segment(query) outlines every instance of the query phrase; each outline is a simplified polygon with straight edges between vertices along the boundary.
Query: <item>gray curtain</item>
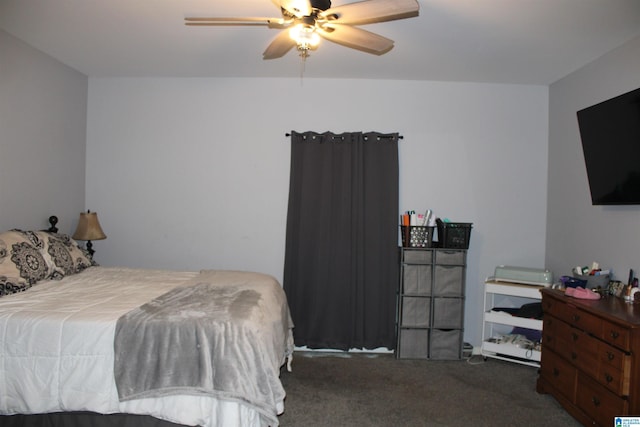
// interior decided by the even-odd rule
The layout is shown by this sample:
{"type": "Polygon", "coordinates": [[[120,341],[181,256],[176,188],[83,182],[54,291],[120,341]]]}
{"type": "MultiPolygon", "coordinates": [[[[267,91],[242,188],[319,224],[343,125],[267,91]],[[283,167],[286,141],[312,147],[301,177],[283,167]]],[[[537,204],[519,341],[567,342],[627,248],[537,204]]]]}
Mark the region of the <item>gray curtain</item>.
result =
{"type": "Polygon", "coordinates": [[[380,347],[395,348],[395,313],[398,276],[398,134],[364,133],[360,132],[336,134],[308,132],[303,133],[291,132],[291,168],[283,286],[286,291],[294,323],[295,345],[313,348],[328,348],[346,350],[353,348],[371,349],[380,347]]]}

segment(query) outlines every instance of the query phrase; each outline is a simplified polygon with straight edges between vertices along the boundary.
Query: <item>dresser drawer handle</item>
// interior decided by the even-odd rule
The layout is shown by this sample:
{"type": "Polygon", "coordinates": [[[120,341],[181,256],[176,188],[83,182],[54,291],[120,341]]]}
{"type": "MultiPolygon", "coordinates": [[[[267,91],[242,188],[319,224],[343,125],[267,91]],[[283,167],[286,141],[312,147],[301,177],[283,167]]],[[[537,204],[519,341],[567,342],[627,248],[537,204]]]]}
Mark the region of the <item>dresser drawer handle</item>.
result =
{"type": "Polygon", "coordinates": [[[558,377],[559,375],[559,370],[557,368],[553,368],[552,372],[555,377],[558,377]]]}
{"type": "Polygon", "coordinates": [[[615,331],[611,331],[610,336],[612,337],[610,338],[617,339],[619,336],[619,332],[615,331]]]}
{"type": "Polygon", "coordinates": [[[605,379],[607,383],[611,383],[613,380],[613,378],[610,374],[606,373],[605,374],[605,379]]]}
{"type": "Polygon", "coordinates": [[[615,356],[612,352],[607,352],[607,359],[610,361],[614,360],[615,356]]]}
{"type": "Polygon", "coordinates": [[[573,321],[576,322],[580,320],[580,316],[578,314],[574,314],[572,317],[573,321]]]}
{"type": "Polygon", "coordinates": [[[600,400],[595,396],[593,396],[591,400],[592,400],[592,401],[595,406],[599,406],[600,404],[600,400]]]}
{"type": "Polygon", "coordinates": [[[578,340],[578,335],[576,333],[572,333],[572,338],[574,342],[578,340]]]}

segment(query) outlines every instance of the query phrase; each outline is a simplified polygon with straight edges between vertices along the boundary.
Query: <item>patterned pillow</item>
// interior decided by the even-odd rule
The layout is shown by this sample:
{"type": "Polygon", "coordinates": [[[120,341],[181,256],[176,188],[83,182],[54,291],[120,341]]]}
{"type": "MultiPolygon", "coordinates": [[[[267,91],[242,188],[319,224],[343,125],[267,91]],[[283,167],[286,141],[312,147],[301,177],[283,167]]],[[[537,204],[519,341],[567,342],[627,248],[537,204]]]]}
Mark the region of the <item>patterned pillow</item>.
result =
{"type": "Polygon", "coordinates": [[[4,276],[0,276],[0,297],[3,296],[20,292],[24,291],[32,286],[32,285],[27,282],[23,279],[17,278],[9,278],[4,276]]]}
{"type": "Polygon", "coordinates": [[[45,258],[50,258],[50,267],[52,278],[56,278],[78,273],[91,266],[97,265],[87,251],[79,246],[77,242],[67,235],[43,231],[39,231],[35,232],[45,244],[43,251],[45,258]]]}
{"type": "Polygon", "coordinates": [[[11,285],[17,285],[20,277],[27,284],[32,285],[41,280],[48,278],[51,274],[48,263],[43,254],[44,243],[39,236],[31,232],[25,232],[18,230],[12,230],[0,234],[0,278],[4,278],[5,287],[11,285]]]}

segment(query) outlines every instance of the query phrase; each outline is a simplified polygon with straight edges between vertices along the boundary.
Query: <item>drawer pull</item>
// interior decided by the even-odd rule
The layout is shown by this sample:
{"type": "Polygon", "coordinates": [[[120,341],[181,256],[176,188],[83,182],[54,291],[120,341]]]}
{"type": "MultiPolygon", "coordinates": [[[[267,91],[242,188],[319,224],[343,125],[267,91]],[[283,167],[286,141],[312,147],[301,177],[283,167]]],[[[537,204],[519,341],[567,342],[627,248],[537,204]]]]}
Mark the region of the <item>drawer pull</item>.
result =
{"type": "Polygon", "coordinates": [[[613,380],[613,378],[610,374],[606,373],[605,374],[605,379],[607,383],[611,383],[613,380]]]}
{"type": "Polygon", "coordinates": [[[577,354],[576,352],[572,352],[571,355],[572,360],[576,360],[577,358],[577,354]]]}
{"type": "Polygon", "coordinates": [[[580,316],[577,314],[573,314],[572,318],[574,322],[576,322],[580,320],[580,316]]]}
{"type": "Polygon", "coordinates": [[[612,339],[617,339],[619,336],[619,332],[615,331],[611,331],[610,335],[612,339]]]}
{"type": "Polygon", "coordinates": [[[574,342],[578,340],[578,335],[576,333],[572,333],[572,338],[574,342]]]}
{"type": "Polygon", "coordinates": [[[593,403],[596,407],[600,405],[600,400],[595,396],[593,396],[591,400],[592,400],[593,403]]]}
{"type": "Polygon", "coordinates": [[[553,368],[552,372],[555,377],[558,377],[559,375],[559,370],[557,368],[553,368]]]}
{"type": "Polygon", "coordinates": [[[611,352],[607,351],[607,358],[610,362],[611,361],[615,358],[615,355],[611,352]]]}

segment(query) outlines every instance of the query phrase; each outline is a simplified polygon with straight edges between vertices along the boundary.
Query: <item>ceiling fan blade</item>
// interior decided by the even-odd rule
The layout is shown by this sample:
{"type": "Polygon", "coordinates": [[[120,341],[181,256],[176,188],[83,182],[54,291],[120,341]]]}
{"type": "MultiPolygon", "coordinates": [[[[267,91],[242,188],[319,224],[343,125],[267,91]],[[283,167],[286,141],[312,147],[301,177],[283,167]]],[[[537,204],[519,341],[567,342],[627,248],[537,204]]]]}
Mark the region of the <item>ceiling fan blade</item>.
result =
{"type": "Polygon", "coordinates": [[[389,21],[414,17],[419,15],[419,5],[417,0],[365,0],[331,8],[318,14],[323,19],[342,24],[359,25],[389,21]]]}
{"type": "Polygon", "coordinates": [[[329,41],[351,48],[376,55],[381,55],[387,52],[393,48],[394,41],[374,33],[355,27],[348,25],[343,25],[331,23],[317,29],[318,34],[329,41]]]}
{"type": "Polygon", "coordinates": [[[296,46],[296,42],[291,38],[288,31],[281,31],[273,40],[267,48],[263,53],[263,60],[276,59],[281,57],[287,53],[290,49],[296,46]]]}
{"type": "Polygon", "coordinates": [[[299,17],[307,16],[311,15],[312,11],[312,6],[310,0],[272,0],[277,6],[285,10],[294,16],[299,17]]]}
{"type": "Polygon", "coordinates": [[[282,18],[254,17],[185,17],[185,25],[192,26],[267,26],[270,28],[285,28],[291,24],[293,20],[286,20],[282,18]]]}

